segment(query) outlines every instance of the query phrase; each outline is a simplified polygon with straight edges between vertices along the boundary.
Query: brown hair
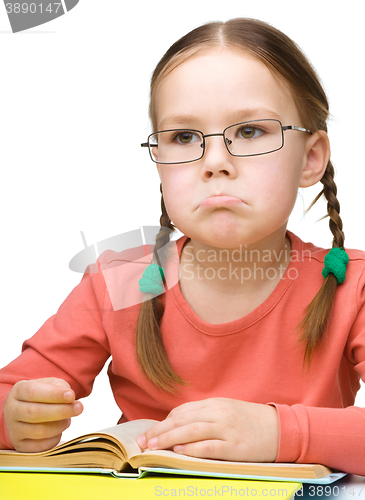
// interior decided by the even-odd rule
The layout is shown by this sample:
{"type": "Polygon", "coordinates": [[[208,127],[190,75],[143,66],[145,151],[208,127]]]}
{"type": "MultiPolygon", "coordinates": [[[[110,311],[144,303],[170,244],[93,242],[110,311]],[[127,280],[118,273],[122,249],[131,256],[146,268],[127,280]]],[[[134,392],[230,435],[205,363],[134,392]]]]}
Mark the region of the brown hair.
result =
{"type": "MultiPolygon", "coordinates": [[[[313,131],[322,130],[327,131],[327,121],[329,114],[328,100],[317,75],[312,66],[296,44],[280,31],[268,24],[254,19],[238,18],[223,22],[213,22],[198,27],[174,43],[157,64],[151,80],[150,107],[149,112],[154,132],[157,130],[155,103],[155,94],[161,80],[175,68],[197,52],[214,47],[230,47],[239,48],[263,62],[291,91],[303,126],[313,131]]],[[[138,361],[143,371],[155,385],[172,392],[176,383],[181,384],[185,383],[170,365],[164,346],[159,325],[165,308],[158,297],[146,298],[141,307],[137,323],[136,340],[136,352],[138,361]]],[[[337,279],[330,273],[317,294],[305,310],[305,316],[298,327],[302,330],[300,342],[305,344],[304,360],[310,364],[315,349],[325,334],[337,285],[337,279]]],[[[336,196],[337,190],[334,180],[334,169],[330,161],[321,180],[323,188],[312,203],[308,210],[317,202],[322,195],[326,198],[330,229],[333,235],[333,247],[344,247],[344,238],[339,203],[336,196]]],[[[170,232],[175,229],[167,213],[160,185],[162,214],[160,220],[161,229],[156,239],[154,258],[158,264],[157,251],[168,242],[170,232]]]]}

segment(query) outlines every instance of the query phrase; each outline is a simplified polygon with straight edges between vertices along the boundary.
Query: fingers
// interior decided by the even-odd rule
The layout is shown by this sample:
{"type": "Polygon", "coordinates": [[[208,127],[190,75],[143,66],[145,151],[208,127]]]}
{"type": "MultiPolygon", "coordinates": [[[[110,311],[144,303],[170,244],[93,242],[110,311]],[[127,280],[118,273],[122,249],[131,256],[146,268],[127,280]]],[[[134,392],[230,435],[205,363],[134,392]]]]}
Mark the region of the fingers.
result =
{"type": "Polygon", "coordinates": [[[202,441],[210,439],[219,439],[219,430],[216,424],[197,421],[199,422],[192,422],[182,426],[177,427],[162,433],[148,440],[147,445],[149,449],[167,449],[172,448],[177,444],[181,445],[187,443],[193,443],[198,441],[202,441]]]}
{"type": "Polygon", "coordinates": [[[210,415],[200,410],[195,411],[184,411],[175,415],[171,415],[163,421],[158,423],[146,432],[144,436],[140,436],[137,441],[141,448],[158,449],[168,449],[178,444],[189,443],[209,439],[219,439],[221,432],[220,426],[215,422],[211,421],[210,415]]]}
{"type": "Polygon", "coordinates": [[[142,449],[147,447],[149,440],[161,434],[169,431],[174,428],[183,426],[190,423],[197,422],[215,422],[217,420],[214,414],[214,405],[218,402],[224,401],[224,398],[209,398],[205,400],[201,400],[185,403],[171,410],[166,419],[160,422],[155,425],[145,433],[144,438],[140,435],[140,446],[142,449]]]}
{"type": "Polygon", "coordinates": [[[35,423],[50,422],[64,420],[79,415],[83,410],[83,406],[81,402],[75,400],[75,394],[66,381],[59,379],[40,379],[36,380],[21,381],[14,385],[12,392],[13,401],[12,408],[12,418],[17,422],[35,423]]]}
{"type": "Polygon", "coordinates": [[[27,440],[27,436],[31,436],[33,440],[39,440],[53,438],[57,436],[61,436],[62,432],[68,428],[71,424],[71,418],[63,420],[47,423],[34,424],[24,423],[19,423],[19,433],[24,436],[24,440],[27,440]]]}
{"type": "Polygon", "coordinates": [[[225,459],[225,456],[228,455],[229,449],[228,443],[224,441],[220,440],[206,440],[186,444],[182,445],[177,445],[173,447],[173,451],[177,453],[184,454],[190,456],[199,458],[220,459],[225,459]]]}
{"type": "Polygon", "coordinates": [[[16,449],[20,452],[36,452],[45,450],[57,445],[61,438],[63,431],[69,427],[71,423],[71,419],[44,424],[36,424],[18,423],[17,428],[17,444],[16,449]]]}
{"type": "Polygon", "coordinates": [[[34,439],[26,439],[22,441],[17,445],[16,450],[23,453],[35,453],[43,451],[48,450],[56,446],[59,442],[61,438],[62,434],[56,436],[48,439],[32,440],[34,439]]]}
{"type": "Polygon", "coordinates": [[[83,404],[79,401],[66,404],[52,404],[34,403],[17,401],[14,403],[13,416],[14,420],[25,423],[39,423],[59,421],[80,415],[83,410],[83,404]]]}
{"type": "Polygon", "coordinates": [[[54,404],[59,403],[71,403],[75,398],[75,394],[66,381],[59,379],[41,379],[37,380],[27,380],[21,381],[14,385],[13,390],[13,397],[19,401],[27,402],[48,403],[54,404]]]}
{"type": "Polygon", "coordinates": [[[79,401],[75,401],[75,394],[68,383],[62,379],[52,378],[29,380],[21,381],[15,384],[6,398],[4,406],[4,416],[9,435],[16,450],[33,452],[46,450],[58,443],[64,430],[69,427],[72,417],[79,415],[83,412],[83,404],[79,401]]]}

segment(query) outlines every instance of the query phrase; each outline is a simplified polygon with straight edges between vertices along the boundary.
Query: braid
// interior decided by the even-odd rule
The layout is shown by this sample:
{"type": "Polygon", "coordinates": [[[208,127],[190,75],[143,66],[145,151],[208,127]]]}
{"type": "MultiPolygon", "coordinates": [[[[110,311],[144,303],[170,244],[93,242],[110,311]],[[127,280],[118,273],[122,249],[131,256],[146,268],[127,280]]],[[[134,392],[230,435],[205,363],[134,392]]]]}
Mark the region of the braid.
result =
{"type": "Polygon", "coordinates": [[[154,258],[160,266],[158,255],[158,251],[162,248],[169,242],[170,238],[170,233],[175,230],[175,226],[172,223],[167,212],[162,192],[162,184],[160,184],[161,200],[161,208],[162,214],[160,218],[160,230],[156,237],[156,244],[154,250],[154,258]],[[168,228],[168,230],[165,229],[168,228]]]}
{"type": "MultiPolygon", "coordinates": [[[[141,305],[137,322],[136,337],[136,352],[137,360],[142,370],[145,374],[156,386],[170,392],[174,392],[173,386],[177,384],[185,385],[184,381],[174,370],[170,364],[164,346],[160,328],[160,324],[164,311],[164,306],[158,297],[148,298],[150,294],[144,294],[148,297],[141,305]]],[[[170,234],[175,228],[168,215],[164,201],[162,191],[162,184],[160,184],[162,214],[160,218],[160,230],[156,238],[156,243],[154,249],[154,258],[159,266],[158,251],[168,243],[170,234]]]]}
{"type": "MultiPolygon", "coordinates": [[[[336,277],[331,273],[329,273],[321,288],[308,306],[305,311],[305,316],[299,325],[302,330],[300,341],[306,344],[304,359],[310,365],[315,349],[320,342],[325,336],[338,283],[336,277]]],[[[330,229],[333,235],[332,247],[344,247],[344,234],[342,230],[343,226],[341,218],[339,214],[340,210],[340,205],[337,196],[337,187],[334,180],[334,169],[332,163],[329,161],[325,172],[321,180],[323,186],[322,190],[313,201],[307,211],[317,202],[322,195],[327,199],[327,215],[322,218],[329,217],[330,229]]]]}
{"type": "Polygon", "coordinates": [[[333,235],[333,247],[344,247],[344,241],[345,237],[343,231],[342,232],[343,226],[342,220],[339,214],[340,210],[340,206],[339,202],[337,198],[337,187],[334,181],[334,170],[333,166],[330,161],[328,166],[324,175],[321,182],[324,184],[323,193],[327,201],[327,207],[328,215],[330,218],[329,223],[330,229],[333,235]]]}

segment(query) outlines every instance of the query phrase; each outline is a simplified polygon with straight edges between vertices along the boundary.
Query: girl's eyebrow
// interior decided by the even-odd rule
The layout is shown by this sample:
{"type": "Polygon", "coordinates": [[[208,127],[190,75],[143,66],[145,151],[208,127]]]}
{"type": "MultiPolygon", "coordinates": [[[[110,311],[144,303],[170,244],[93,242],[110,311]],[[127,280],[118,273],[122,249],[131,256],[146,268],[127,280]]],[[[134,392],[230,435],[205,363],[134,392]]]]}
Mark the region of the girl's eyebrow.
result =
{"type": "MultiPolygon", "coordinates": [[[[229,119],[230,123],[226,125],[228,126],[232,124],[253,120],[269,118],[282,119],[282,117],[274,111],[267,108],[262,107],[260,108],[249,108],[240,110],[236,110],[229,115],[229,119]]],[[[163,130],[167,127],[171,127],[179,125],[187,125],[191,126],[200,122],[201,120],[201,116],[195,115],[175,115],[168,115],[160,122],[159,130],[163,130]]]]}
{"type": "Polygon", "coordinates": [[[166,128],[167,126],[170,127],[174,125],[190,125],[195,122],[196,123],[199,119],[199,117],[194,115],[167,115],[160,123],[159,129],[162,130],[166,128]]]}
{"type": "Polygon", "coordinates": [[[260,108],[251,108],[240,110],[235,111],[231,116],[237,123],[252,120],[264,119],[269,118],[273,118],[281,120],[283,118],[273,110],[263,107],[260,108]]]}

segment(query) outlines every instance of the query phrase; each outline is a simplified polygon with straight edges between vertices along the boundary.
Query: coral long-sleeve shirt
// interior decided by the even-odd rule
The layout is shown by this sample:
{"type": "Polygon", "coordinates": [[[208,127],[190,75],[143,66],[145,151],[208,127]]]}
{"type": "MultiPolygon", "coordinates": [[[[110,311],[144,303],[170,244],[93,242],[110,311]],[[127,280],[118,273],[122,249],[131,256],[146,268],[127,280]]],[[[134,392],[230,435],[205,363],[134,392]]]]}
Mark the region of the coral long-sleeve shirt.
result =
{"type": "MultiPolygon", "coordinates": [[[[13,448],[6,427],[2,411],[5,399],[12,385],[20,380],[54,376],[66,379],[79,399],[91,393],[94,379],[111,355],[108,373],[115,400],[123,413],[122,421],[141,418],[164,419],[173,408],[185,402],[213,397],[225,397],[258,403],[275,405],[279,415],[280,438],[277,462],[321,463],[333,468],[365,476],[365,409],[353,406],[361,379],[365,381],[365,277],[364,272],[365,252],[348,250],[350,259],[345,280],[337,289],[327,337],[316,350],[310,370],[303,369],[303,348],[299,347],[296,329],[304,310],[323,283],[322,273],[324,257],[328,251],[302,241],[288,230],[292,247],[291,260],[285,274],[269,297],[254,310],[239,319],[221,324],[211,324],[198,317],[183,297],[177,280],[159,297],[166,304],[161,327],[164,344],[173,369],[190,384],[179,388],[174,395],[158,390],[143,375],[137,363],[135,353],[135,327],[143,295],[137,285],[145,266],[134,264],[125,265],[124,259],[136,260],[136,253],[104,252],[97,272],[85,273],[80,283],[66,299],[55,315],[48,319],[36,334],[24,343],[22,354],[0,371],[0,448],[13,448]]],[[[184,236],[174,243],[178,257],[188,236],[184,236]]]]}

